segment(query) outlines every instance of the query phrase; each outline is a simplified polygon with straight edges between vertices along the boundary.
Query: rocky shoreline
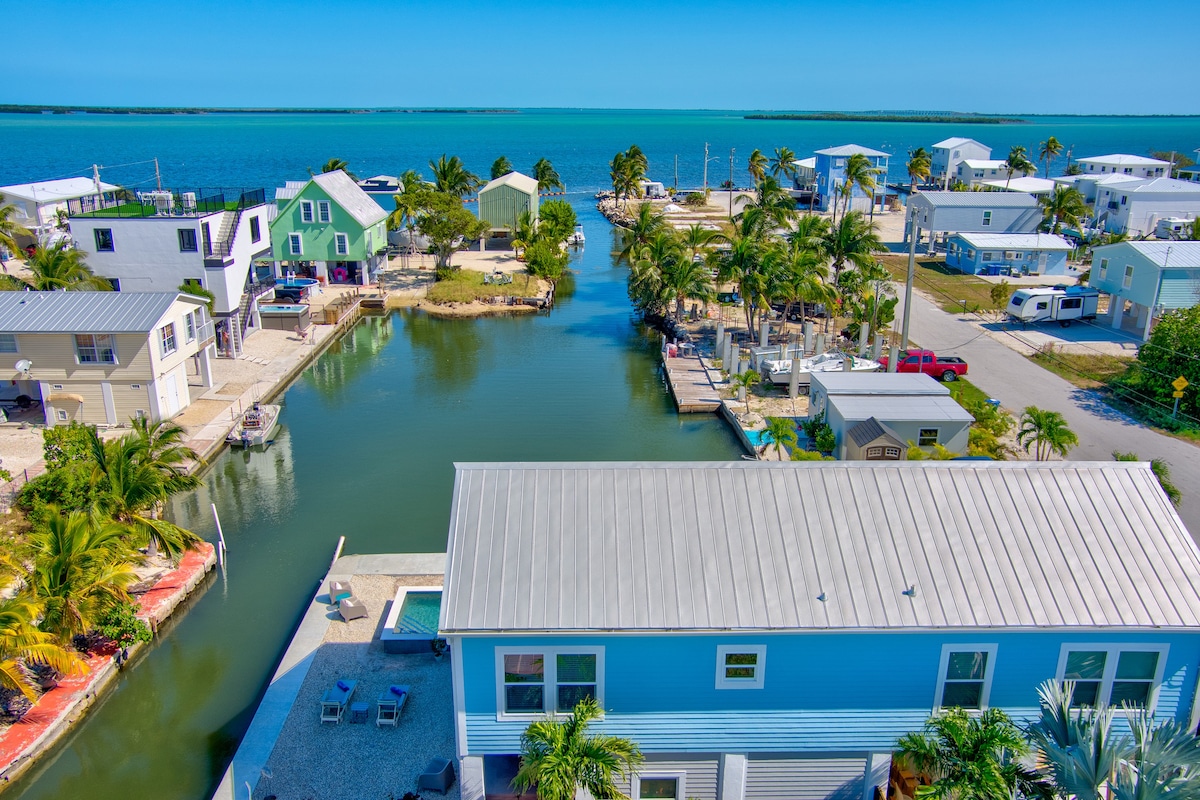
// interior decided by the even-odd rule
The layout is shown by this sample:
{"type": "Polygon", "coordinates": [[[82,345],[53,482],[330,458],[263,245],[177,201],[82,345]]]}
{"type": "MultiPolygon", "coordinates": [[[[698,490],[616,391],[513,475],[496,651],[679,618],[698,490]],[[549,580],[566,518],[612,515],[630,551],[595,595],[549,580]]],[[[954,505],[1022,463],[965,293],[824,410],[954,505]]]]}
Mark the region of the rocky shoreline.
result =
{"type": "Polygon", "coordinates": [[[597,210],[611,223],[622,228],[631,228],[633,223],[633,218],[617,201],[612,191],[601,191],[594,196],[597,201],[597,210]]]}

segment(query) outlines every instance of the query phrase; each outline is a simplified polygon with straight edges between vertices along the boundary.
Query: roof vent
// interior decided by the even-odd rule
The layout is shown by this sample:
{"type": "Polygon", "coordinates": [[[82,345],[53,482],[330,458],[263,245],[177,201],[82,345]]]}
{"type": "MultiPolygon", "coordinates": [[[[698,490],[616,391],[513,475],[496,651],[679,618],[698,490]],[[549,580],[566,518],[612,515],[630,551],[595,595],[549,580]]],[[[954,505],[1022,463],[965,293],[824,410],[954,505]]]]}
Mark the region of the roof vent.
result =
{"type": "Polygon", "coordinates": [[[826,593],[823,592],[815,598],[819,601],[824,602],[826,601],[826,593]]]}
{"type": "Polygon", "coordinates": [[[911,598],[915,597],[917,592],[915,585],[916,584],[912,584],[906,589],[902,591],[902,594],[911,598]]]}

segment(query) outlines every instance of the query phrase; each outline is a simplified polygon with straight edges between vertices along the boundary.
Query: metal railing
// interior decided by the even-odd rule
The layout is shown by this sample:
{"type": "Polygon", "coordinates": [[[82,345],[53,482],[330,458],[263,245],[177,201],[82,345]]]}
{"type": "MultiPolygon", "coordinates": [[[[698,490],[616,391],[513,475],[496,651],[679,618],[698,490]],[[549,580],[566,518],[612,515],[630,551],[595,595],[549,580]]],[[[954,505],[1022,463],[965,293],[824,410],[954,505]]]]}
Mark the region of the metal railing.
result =
{"type": "Polygon", "coordinates": [[[266,189],[199,188],[191,191],[148,191],[136,193],[123,189],[107,194],[68,199],[67,212],[70,217],[115,218],[193,217],[224,211],[239,211],[250,206],[266,204],[266,189]]]}

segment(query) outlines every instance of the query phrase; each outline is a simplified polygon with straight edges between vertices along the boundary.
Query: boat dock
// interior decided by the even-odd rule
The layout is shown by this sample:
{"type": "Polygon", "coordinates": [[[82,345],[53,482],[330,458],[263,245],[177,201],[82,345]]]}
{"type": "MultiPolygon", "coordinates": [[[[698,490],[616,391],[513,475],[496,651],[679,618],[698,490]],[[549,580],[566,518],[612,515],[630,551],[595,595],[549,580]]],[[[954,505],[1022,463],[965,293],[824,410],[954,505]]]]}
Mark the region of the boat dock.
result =
{"type": "Polygon", "coordinates": [[[664,351],[662,355],[665,377],[675,402],[678,413],[715,413],[721,408],[721,399],[698,355],[693,354],[687,355],[680,354],[673,356],[664,351]]]}

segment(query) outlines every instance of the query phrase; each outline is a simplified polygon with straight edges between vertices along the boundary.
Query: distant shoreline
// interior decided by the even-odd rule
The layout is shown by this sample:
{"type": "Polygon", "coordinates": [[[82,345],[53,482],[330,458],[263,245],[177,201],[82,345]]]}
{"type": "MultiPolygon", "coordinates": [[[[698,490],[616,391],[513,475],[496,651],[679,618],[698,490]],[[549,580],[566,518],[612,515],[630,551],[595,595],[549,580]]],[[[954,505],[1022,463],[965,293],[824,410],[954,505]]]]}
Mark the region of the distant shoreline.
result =
{"type": "Polygon", "coordinates": [[[166,115],[241,114],[363,114],[386,113],[475,114],[516,114],[521,112],[514,109],[458,109],[436,108],[421,109],[387,108],[378,109],[360,108],[230,108],[208,107],[142,107],[0,104],[0,113],[39,114],[166,115]]]}
{"type": "Polygon", "coordinates": [[[1027,119],[978,115],[909,115],[887,114],[863,114],[825,112],[805,114],[746,114],[743,119],[754,120],[818,121],[871,122],[897,122],[971,124],[1019,124],[1028,123],[1027,119]]]}

